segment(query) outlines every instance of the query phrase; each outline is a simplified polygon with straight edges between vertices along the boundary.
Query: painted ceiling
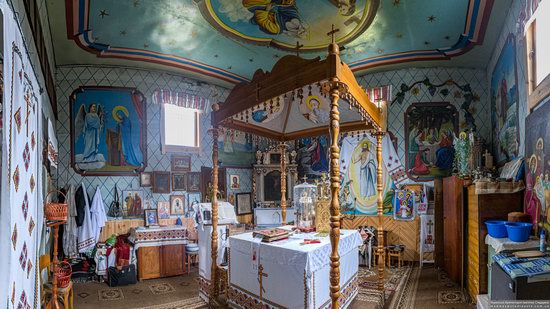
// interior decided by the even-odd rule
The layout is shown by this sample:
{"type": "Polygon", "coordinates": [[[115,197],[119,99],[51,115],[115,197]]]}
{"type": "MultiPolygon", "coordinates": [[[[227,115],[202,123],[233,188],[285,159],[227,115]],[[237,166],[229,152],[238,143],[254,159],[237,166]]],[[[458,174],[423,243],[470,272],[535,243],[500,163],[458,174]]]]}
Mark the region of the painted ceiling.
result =
{"type": "Polygon", "coordinates": [[[420,1],[396,0],[119,0],[66,0],[63,6],[63,1],[48,1],[57,64],[88,64],[97,63],[92,59],[116,59],[120,62],[130,61],[139,64],[156,65],[207,77],[231,84],[249,80],[258,68],[269,70],[283,55],[299,53],[304,58],[324,57],[331,38],[328,34],[335,27],[334,38],[342,47],[342,59],[356,72],[398,63],[459,59],[456,65],[484,66],[491,49],[484,40],[493,41],[486,29],[500,29],[499,14],[504,14],[508,1],[478,0],[424,0],[420,1]]]}

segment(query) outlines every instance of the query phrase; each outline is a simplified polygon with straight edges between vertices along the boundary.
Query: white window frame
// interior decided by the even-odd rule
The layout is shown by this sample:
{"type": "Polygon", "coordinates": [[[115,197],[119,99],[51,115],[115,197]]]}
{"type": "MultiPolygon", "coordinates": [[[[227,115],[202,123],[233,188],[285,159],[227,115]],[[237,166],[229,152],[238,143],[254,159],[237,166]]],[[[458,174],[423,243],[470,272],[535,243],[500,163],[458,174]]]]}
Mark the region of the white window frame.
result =
{"type": "MultiPolygon", "coordinates": [[[[165,154],[168,153],[201,153],[200,138],[200,115],[201,111],[194,109],[190,109],[195,111],[195,147],[175,145],[166,145],[165,140],[165,128],[166,130],[165,115],[166,111],[165,106],[170,104],[161,104],[160,128],[161,132],[161,153],[165,154]]],[[[190,108],[180,107],[186,109],[190,108]]]]}
{"type": "MultiPolygon", "coordinates": [[[[537,69],[536,58],[537,52],[536,45],[536,33],[538,28],[537,23],[537,18],[549,18],[546,16],[542,16],[542,10],[540,9],[542,5],[550,5],[547,0],[539,3],[539,7],[533,14],[527,23],[525,27],[526,44],[527,52],[526,50],[527,57],[526,61],[527,65],[528,98],[528,111],[531,111],[548,96],[550,96],[550,73],[537,84],[537,69]]],[[[549,29],[543,29],[547,31],[549,29]]]]}

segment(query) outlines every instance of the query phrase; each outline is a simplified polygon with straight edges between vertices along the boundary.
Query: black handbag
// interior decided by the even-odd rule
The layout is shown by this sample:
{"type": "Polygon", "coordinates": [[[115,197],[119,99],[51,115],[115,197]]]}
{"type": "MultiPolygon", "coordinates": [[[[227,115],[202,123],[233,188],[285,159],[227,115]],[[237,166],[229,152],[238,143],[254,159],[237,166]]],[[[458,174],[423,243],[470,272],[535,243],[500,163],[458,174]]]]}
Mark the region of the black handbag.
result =
{"type": "Polygon", "coordinates": [[[129,264],[131,265],[123,266],[120,270],[112,266],[108,268],[108,283],[110,287],[122,286],[132,284],[137,284],[136,269],[134,264],[129,264]]]}
{"type": "Polygon", "coordinates": [[[113,217],[122,217],[123,215],[120,205],[117,188],[116,184],[115,183],[114,193],[114,197],[112,202],[109,208],[108,212],[108,216],[113,217]]]}

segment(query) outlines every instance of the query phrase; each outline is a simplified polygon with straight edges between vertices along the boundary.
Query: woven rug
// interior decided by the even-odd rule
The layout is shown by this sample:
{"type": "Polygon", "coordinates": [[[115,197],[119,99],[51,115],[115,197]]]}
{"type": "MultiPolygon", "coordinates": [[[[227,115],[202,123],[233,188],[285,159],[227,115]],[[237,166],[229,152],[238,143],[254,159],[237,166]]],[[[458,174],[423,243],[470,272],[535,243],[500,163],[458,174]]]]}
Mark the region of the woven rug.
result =
{"type": "Polygon", "coordinates": [[[189,309],[208,308],[208,306],[199,296],[179,301],[177,301],[166,304],[152,306],[136,308],[139,309],[189,309]]]}
{"type": "Polygon", "coordinates": [[[401,296],[403,293],[405,283],[408,282],[412,271],[418,267],[404,266],[403,267],[386,269],[384,287],[384,292],[378,290],[377,285],[378,274],[376,269],[370,269],[361,267],[358,274],[359,278],[359,289],[358,294],[352,304],[351,308],[374,308],[378,309],[385,308],[393,308],[388,306],[395,301],[396,296],[401,296]]]}

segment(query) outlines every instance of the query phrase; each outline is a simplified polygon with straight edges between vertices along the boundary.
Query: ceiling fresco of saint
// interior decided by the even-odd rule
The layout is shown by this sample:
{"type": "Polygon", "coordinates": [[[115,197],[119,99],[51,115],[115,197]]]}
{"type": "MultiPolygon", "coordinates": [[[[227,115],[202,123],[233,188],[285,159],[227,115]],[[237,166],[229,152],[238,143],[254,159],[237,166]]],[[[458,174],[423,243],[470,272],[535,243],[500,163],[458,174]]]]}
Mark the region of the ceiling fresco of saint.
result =
{"type": "MultiPolygon", "coordinates": [[[[54,40],[70,41],[81,51],[89,52],[97,58],[115,58],[173,67],[233,84],[251,79],[256,69],[269,70],[277,60],[286,55],[299,53],[304,58],[324,57],[330,38],[327,34],[333,26],[338,29],[336,40],[342,48],[342,58],[355,73],[384,65],[417,61],[429,61],[448,60],[470,52],[483,43],[488,28],[499,22],[492,13],[497,8],[499,12],[510,1],[478,0],[425,0],[421,1],[399,0],[155,0],[65,0],[48,2],[49,10],[65,21],[65,25],[57,20],[52,22],[54,40]]],[[[67,50],[66,55],[57,52],[55,61],[62,64],[77,51],[67,50]]],[[[479,63],[490,51],[483,50],[472,55],[468,61],[479,63]]]]}

